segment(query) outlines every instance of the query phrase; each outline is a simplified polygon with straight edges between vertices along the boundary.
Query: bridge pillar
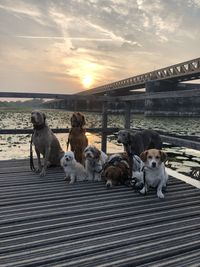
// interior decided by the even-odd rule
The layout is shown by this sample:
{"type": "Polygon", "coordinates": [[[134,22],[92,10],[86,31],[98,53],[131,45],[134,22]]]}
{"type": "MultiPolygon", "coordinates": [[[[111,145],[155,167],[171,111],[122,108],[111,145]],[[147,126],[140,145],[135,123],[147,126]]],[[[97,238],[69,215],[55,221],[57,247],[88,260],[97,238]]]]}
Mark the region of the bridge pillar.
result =
{"type": "Polygon", "coordinates": [[[175,91],[195,89],[199,88],[200,90],[200,85],[196,84],[170,83],[172,82],[164,81],[153,81],[146,83],[146,92],[148,93],[165,92],[169,92],[169,93],[168,97],[160,99],[159,98],[155,99],[146,99],[145,102],[145,110],[144,112],[145,116],[196,116],[200,114],[200,97],[195,97],[191,95],[191,97],[175,98],[170,98],[170,91],[175,91]]]}

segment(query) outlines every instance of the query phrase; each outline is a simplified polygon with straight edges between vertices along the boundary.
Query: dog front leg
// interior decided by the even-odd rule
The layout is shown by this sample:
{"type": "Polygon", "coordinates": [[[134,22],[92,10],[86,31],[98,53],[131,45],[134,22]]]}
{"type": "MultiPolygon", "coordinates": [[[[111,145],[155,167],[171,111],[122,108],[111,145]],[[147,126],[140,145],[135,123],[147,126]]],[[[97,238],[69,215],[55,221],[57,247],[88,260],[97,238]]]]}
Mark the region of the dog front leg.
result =
{"type": "Polygon", "coordinates": [[[162,192],[163,183],[161,181],[158,185],[157,190],[157,194],[158,198],[163,199],[164,198],[164,194],[162,192]]]}
{"type": "Polygon", "coordinates": [[[36,153],[38,162],[38,170],[37,168],[36,172],[41,172],[42,168],[41,160],[40,155],[40,153],[38,149],[36,147],[35,149],[36,153]]]}
{"type": "Polygon", "coordinates": [[[140,191],[140,193],[144,195],[145,194],[148,192],[148,185],[145,183],[143,187],[140,191]]]}
{"type": "Polygon", "coordinates": [[[73,184],[75,182],[76,176],[73,174],[70,175],[70,180],[69,184],[73,184]]]}
{"type": "Polygon", "coordinates": [[[101,181],[101,173],[99,173],[95,172],[94,177],[94,181],[98,181],[96,182],[101,181]]]}
{"type": "Polygon", "coordinates": [[[46,175],[46,171],[48,163],[48,161],[50,153],[50,148],[51,150],[50,146],[45,149],[45,153],[44,164],[41,172],[40,173],[40,177],[44,177],[46,175]]]}

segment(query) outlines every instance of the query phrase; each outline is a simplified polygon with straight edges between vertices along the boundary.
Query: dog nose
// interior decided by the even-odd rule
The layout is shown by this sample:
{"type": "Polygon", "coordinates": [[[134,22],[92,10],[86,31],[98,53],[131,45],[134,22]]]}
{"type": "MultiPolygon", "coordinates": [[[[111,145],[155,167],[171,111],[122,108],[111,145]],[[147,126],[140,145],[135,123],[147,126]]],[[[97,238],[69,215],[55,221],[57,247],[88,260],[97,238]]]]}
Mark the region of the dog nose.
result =
{"type": "Polygon", "coordinates": [[[31,116],[31,122],[34,122],[35,121],[35,117],[33,116],[31,116]]]}
{"type": "Polygon", "coordinates": [[[155,168],[156,166],[156,162],[152,162],[152,167],[155,168]]]}

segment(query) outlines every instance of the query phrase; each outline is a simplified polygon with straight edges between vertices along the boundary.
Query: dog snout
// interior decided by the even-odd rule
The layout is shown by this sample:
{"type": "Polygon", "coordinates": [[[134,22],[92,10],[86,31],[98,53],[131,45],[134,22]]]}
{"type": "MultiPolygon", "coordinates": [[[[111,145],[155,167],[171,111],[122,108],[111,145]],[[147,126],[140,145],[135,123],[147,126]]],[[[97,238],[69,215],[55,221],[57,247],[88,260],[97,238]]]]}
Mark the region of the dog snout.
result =
{"type": "Polygon", "coordinates": [[[31,121],[32,123],[36,122],[35,119],[35,117],[33,116],[31,116],[31,121]]]}
{"type": "Polygon", "coordinates": [[[120,139],[121,138],[117,138],[117,142],[120,143],[122,143],[120,139]]]}
{"type": "Polygon", "coordinates": [[[106,188],[108,189],[112,187],[112,181],[108,180],[106,184],[106,188]]]}
{"type": "Polygon", "coordinates": [[[156,162],[152,162],[152,167],[155,168],[156,166],[156,162]]]}

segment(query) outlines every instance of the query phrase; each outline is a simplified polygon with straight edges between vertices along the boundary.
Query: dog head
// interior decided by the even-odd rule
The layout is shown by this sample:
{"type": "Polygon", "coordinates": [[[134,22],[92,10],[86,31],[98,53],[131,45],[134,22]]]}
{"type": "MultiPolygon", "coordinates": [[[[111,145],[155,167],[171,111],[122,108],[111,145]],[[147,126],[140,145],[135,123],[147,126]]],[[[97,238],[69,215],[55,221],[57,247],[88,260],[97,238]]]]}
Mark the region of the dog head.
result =
{"type": "Polygon", "coordinates": [[[128,165],[124,162],[122,161],[113,166],[112,165],[107,167],[104,172],[104,178],[106,182],[106,187],[109,188],[110,188],[117,185],[124,184],[124,183],[127,179],[129,174],[129,170],[128,165]]]}
{"type": "Polygon", "coordinates": [[[46,117],[44,113],[38,110],[35,110],[31,112],[31,121],[34,126],[36,126],[45,125],[46,121],[46,117]]]}
{"type": "Polygon", "coordinates": [[[102,175],[104,179],[106,182],[106,187],[109,188],[116,185],[121,184],[125,184],[123,183],[127,180],[129,173],[129,163],[127,155],[124,153],[122,154],[117,154],[111,155],[109,159],[107,161],[104,166],[104,170],[102,175]]]}
{"type": "Polygon", "coordinates": [[[95,147],[95,146],[90,145],[86,147],[84,151],[84,154],[85,158],[89,160],[94,159],[100,159],[101,154],[100,150],[95,147]]]}
{"type": "Polygon", "coordinates": [[[86,123],[84,115],[79,112],[75,112],[75,114],[74,112],[71,118],[71,126],[74,127],[83,127],[86,123]]]}
{"type": "Polygon", "coordinates": [[[130,140],[130,134],[128,130],[120,130],[117,135],[117,142],[119,143],[123,143],[121,144],[125,145],[129,144],[130,140]]]}
{"type": "Polygon", "coordinates": [[[141,153],[140,157],[144,163],[146,167],[151,168],[159,168],[162,162],[165,162],[167,158],[167,154],[164,152],[160,150],[156,149],[150,149],[141,153]]]}
{"type": "Polygon", "coordinates": [[[75,157],[73,152],[72,151],[68,151],[66,152],[65,152],[63,157],[61,159],[61,165],[62,167],[71,166],[75,161],[75,157]]]}

